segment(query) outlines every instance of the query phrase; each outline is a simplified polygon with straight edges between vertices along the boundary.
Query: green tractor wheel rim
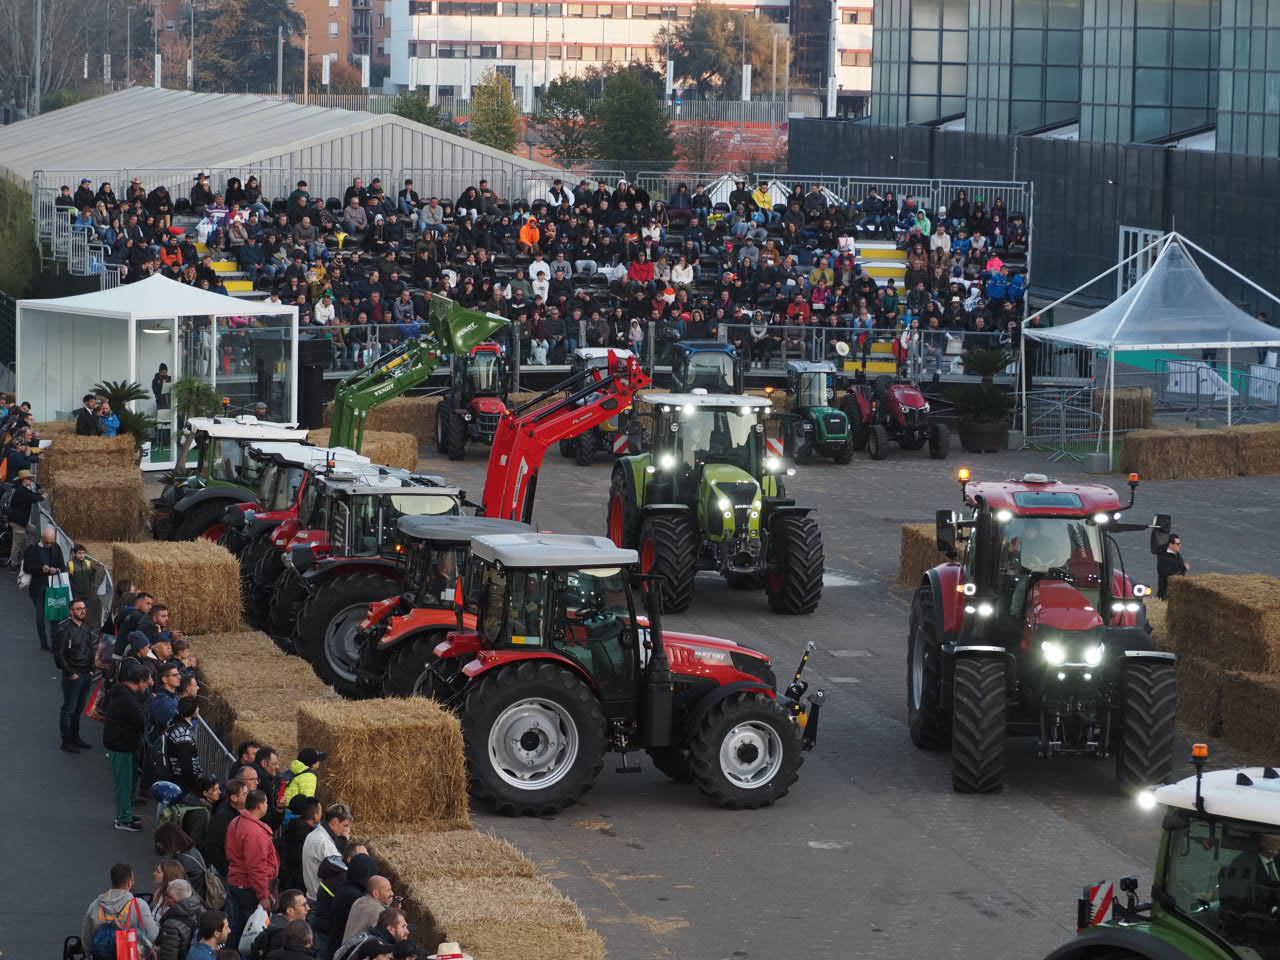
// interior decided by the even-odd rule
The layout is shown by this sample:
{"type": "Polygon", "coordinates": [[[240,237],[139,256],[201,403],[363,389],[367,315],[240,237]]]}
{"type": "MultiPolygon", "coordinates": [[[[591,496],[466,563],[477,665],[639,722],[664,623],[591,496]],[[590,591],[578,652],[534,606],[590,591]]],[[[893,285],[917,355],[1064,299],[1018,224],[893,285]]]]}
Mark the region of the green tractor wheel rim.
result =
{"type": "Polygon", "coordinates": [[[724,775],[734,786],[744,789],[756,789],[767,785],[775,778],[783,763],[784,753],[782,741],[776,729],[769,724],[757,721],[746,721],[732,728],[722,740],[719,755],[721,769],[724,775]]]}
{"type": "Polygon", "coordinates": [[[559,782],[570,772],[578,756],[579,738],[576,723],[560,704],[541,698],[530,698],[517,701],[505,709],[494,722],[488,735],[488,752],[493,771],[507,784],[521,790],[542,790],[559,782]]]}

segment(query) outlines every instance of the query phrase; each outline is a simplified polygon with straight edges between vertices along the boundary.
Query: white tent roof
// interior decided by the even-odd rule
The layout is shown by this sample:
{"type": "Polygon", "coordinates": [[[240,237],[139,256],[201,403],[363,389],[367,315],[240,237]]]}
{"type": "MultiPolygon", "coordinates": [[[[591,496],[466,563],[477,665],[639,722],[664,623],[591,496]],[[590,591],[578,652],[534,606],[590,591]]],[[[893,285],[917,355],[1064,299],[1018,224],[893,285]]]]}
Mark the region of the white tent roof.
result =
{"type": "Polygon", "coordinates": [[[1080,320],[1052,328],[1025,328],[1026,335],[1035,339],[1074,344],[1107,351],[1249,347],[1280,347],[1280,330],[1249,315],[1223,296],[1205,277],[1192,258],[1189,241],[1173,232],[1155,242],[1163,248],[1153,265],[1138,282],[1113,303],[1080,320]]]}
{"type": "Polygon", "coordinates": [[[272,315],[289,316],[295,313],[297,306],[234,298],[176,282],[158,274],[141,281],[98,292],[60,298],[24,300],[18,302],[19,307],[59,313],[146,320],[186,316],[259,316],[272,315]]]}

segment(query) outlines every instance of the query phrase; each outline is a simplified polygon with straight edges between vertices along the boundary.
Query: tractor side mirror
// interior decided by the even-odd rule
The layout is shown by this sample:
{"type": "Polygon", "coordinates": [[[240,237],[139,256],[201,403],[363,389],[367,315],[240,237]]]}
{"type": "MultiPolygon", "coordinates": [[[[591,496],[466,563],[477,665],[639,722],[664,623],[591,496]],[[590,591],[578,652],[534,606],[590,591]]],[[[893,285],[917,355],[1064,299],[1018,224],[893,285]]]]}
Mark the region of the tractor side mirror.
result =
{"type": "Polygon", "coordinates": [[[956,523],[958,518],[955,512],[951,510],[937,510],[935,524],[935,535],[937,549],[950,559],[955,559],[957,555],[956,545],[957,533],[956,523]]]}

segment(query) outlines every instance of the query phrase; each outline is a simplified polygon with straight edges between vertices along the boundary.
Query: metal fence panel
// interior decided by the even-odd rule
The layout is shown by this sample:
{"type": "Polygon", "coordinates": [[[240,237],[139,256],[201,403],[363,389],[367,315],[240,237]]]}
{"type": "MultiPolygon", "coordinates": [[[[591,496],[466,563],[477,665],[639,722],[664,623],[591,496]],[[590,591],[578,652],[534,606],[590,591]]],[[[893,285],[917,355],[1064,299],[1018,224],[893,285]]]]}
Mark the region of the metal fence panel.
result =
{"type": "Polygon", "coordinates": [[[205,772],[221,778],[229,775],[236,758],[222,742],[203,718],[198,716],[195,728],[195,738],[197,753],[201,760],[202,768],[205,772]]]}

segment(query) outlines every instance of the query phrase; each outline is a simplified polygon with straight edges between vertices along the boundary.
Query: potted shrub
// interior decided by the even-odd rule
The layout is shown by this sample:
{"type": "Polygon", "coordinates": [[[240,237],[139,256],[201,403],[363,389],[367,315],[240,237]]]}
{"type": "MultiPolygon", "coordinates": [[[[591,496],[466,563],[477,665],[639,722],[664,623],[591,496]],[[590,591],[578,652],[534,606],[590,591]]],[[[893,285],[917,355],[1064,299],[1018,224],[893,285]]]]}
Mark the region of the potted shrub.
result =
{"type": "Polygon", "coordinates": [[[971,453],[1000,451],[1007,448],[1010,418],[1014,408],[1013,394],[994,386],[994,376],[1008,367],[1014,360],[1013,354],[1005,349],[972,350],[964,355],[965,372],[981,377],[980,383],[957,385],[947,392],[949,399],[953,402],[958,423],[958,435],[963,450],[971,453]]]}

